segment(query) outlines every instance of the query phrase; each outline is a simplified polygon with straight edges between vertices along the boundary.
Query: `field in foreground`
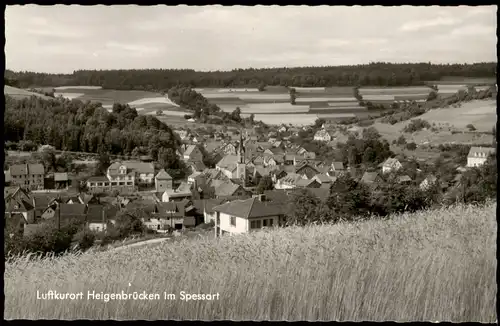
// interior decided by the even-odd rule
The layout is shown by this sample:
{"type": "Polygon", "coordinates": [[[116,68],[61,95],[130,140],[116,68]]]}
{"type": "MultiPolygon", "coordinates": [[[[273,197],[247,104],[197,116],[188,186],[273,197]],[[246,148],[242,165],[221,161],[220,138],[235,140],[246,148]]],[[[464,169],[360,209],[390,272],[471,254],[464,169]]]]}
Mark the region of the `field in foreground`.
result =
{"type": "Polygon", "coordinates": [[[169,319],[292,320],[455,321],[496,322],[496,221],[495,216],[496,202],[483,207],[458,206],[452,208],[402,215],[388,221],[381,220],[347,224],[281,229],[218,239],[194,239],[118,252],[89,253],[52,260],[29,261],[22,259],[5,262],[5,319],[169,319]],[[161,293],[161,299],[150,301],[139,300],[109,301],[87,300],[87,291],[116,293],[127,292],[161,293]],[[44,293],[50,290],[84,294],[84,299],[71,301],[36,300],[37,290],[44,293]],[[191,293],[220,293],[219,301],[181,301],[180,291],[191,293]],[[175,300],[163,300],[163,291],[177,295],[175,300]]]}

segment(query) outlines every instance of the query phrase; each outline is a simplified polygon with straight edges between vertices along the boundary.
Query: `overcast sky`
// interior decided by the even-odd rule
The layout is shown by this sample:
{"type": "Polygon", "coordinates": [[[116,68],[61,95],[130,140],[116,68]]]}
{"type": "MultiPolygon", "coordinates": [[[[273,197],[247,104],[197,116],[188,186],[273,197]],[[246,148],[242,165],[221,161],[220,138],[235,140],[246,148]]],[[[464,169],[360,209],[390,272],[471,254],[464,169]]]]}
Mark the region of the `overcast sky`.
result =
{"type": "Polygon", "coordinates": [[[243,68],[340,65],[368,63],[372,61],[454,63],[496,61],[496,6],[466,7],[416,7],[406,6],[392,7],[290,6],[284,7],[274,6],[234,7],[212,6],[199,7],[135,6],[54,6],[7,6],[5,14],[6,58],[7,69],[67,73],[80,69],[187,68],[199,70],[227,70],[243,68]]]}

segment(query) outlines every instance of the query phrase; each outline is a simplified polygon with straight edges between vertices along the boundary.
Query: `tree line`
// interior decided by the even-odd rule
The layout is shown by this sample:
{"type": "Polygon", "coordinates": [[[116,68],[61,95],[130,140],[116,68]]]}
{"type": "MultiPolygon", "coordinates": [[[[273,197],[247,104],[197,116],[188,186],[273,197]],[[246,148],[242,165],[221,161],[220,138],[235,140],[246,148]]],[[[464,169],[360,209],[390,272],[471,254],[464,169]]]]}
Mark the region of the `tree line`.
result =
{"type": "Polygon", "coordinates": [[[128,106],[115,103],[111,113],[101,107],[99,103],[84,102],[77,100],[56,99],[46,100],[34,96],[20,100],[6,95],[4,117],[4,135],[5,141],[31,143],[37,145],[48,144],[54,146],[56,150],[96,153],[105,153],[129,156],[140,153],[148,154],[155,160],[163,161],[166,168],[175,168],[179,161],[176,153],[181,141],[174,134],[171,128],[153,116],[138,115],[136,110],[128,106]]]}
{"type": "Polygon", "coordinates": [[[164,91],[176,86],[197,87],[230,87],[249,86],[265,90],[265,85],[278,86],[317,87],[342,86],[401,86],[422,85],[427,81],[440,80],[444,77],[453,76],[481,78],[496,78],[496,62],[467,64],[395,63],[376,62],[362,65],[314,67],[285,67],[254,69],[235,69],[231,71],[215,71],[205,72],[188,69],[151,69],[129,70],[78,70],[70,74],[55,74],[28,72],[15,72],[8,70],[4,74],[5,80],[14,81],[15,85],[22,88],[86,85],[101,86],[108,89],[133,90],[164,91]]]}

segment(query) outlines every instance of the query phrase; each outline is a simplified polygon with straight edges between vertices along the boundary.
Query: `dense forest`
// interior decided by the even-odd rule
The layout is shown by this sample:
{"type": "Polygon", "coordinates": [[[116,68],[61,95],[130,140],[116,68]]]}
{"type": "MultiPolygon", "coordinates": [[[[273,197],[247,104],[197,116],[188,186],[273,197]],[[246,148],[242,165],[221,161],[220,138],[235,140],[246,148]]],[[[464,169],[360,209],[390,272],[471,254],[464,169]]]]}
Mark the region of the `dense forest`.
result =
{"type": "Polygon", "coordinates": [[[426,81],[433,81],[452,76],[483,78],[496,78],[496,63],[457,64],[405,63],[401,64],[383,63],[374,63],[362,65],[323,67],[270,68],[262,69],[237,69],[230,71],[218,71],[204,72],[187,69],[176,70],[158,69],[126,70],[82,70],[76,71],[72,74],[52,74],[28,72],[15,72],[7,70],[3,79],[15,82],[15,86],[23,88],[36,87],[46,87],[72,85],[101,86],[108,89],[166,91],[174,86],[197,87],[236,87],[241,86],[258,87],[263,90],[263,85],[309,87],[347,86],[399,86],[422,85],[426,81]]]}
{"type": "Polygon", "coordinates": [[[54,99],[46,100],[36,97],[19,100],[6,96],[4,116],[4,137],[6,142],[30,141],[38,145],[43,144],[50,144],[58,150],[98,153],[106,153],[129,156],[138,153],[151,155],[153,159],[165,162],[165,166],[174,168],[178,163],[176,152],[180,141],[169,127],[153,116],[147,115],[138,115],[136,110],[126,105],[115,104],[111,113],[97,104],[75,100],[54,99]]]}

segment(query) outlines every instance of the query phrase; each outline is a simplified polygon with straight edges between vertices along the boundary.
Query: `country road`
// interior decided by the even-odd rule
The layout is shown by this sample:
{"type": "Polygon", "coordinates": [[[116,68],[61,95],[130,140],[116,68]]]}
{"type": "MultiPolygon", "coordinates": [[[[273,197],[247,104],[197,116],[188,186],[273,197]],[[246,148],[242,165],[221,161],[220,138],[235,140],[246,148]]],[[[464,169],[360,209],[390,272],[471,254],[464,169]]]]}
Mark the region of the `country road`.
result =
{"type": "Polygon", "coordinates": [[[172,238],[157,238],[159,239],[154,239],[138,242],[131,244],[110,249],[111,251],[115,251],[127,249],[134,247],[137,247],[145,245],[159,243],[172,238]]]}

